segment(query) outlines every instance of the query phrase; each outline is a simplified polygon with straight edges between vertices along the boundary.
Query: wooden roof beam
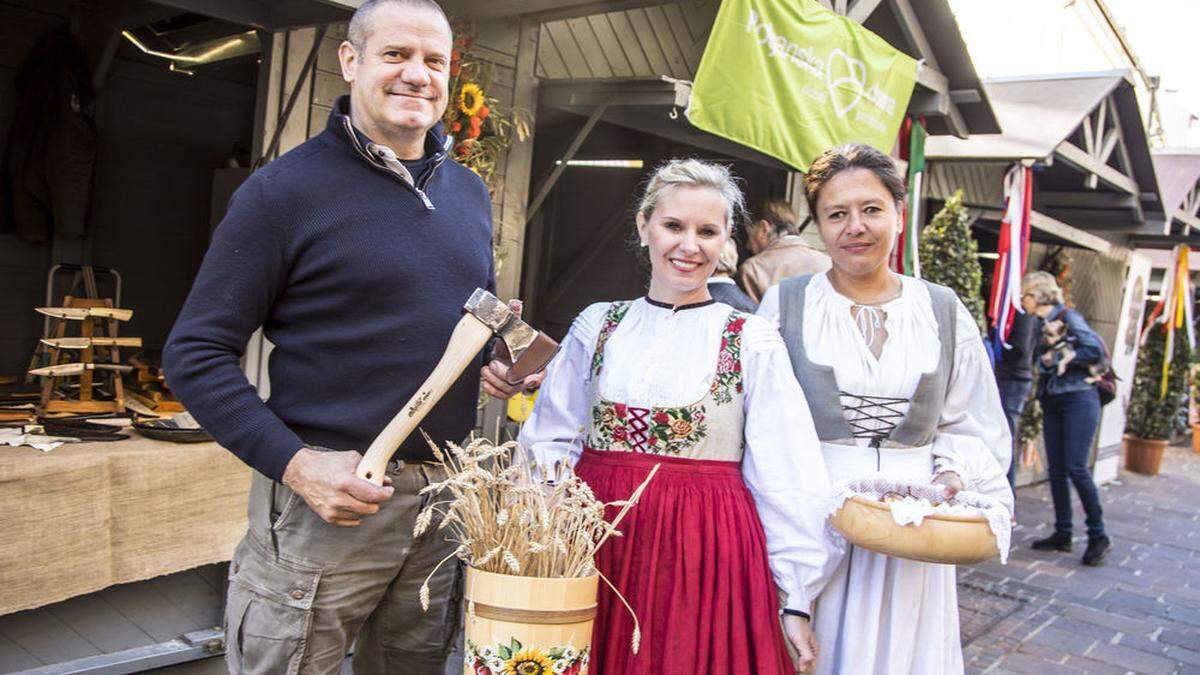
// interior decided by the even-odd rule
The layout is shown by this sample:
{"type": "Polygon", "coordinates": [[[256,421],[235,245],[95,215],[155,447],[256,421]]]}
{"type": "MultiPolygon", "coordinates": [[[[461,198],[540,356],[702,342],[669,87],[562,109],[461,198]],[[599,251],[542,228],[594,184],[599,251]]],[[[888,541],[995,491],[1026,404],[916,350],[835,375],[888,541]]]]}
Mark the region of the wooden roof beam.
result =
{"type": "Polygon", "coordinates": [[[559,107],[573,107],[580,106],[593,107],[602,104],[620,106],[669,106],[686,107],[688,98],[684,96],[681,103],[680,85],[660,79],[644,78],[612,78],[591,80],[573,79],[558,80],[548,79],[540,81],[540,96],[543,103],[559,107]]]}
{"type": "Polygon", "coordinates": [[[1076,191],[1037,191],[1034,195],[1034,206],[1078,208],[1133,209],[1140,205],[1138,198],[1134,195],[1119,193],[1076,191]]]}
{"type": "Polygon", "coordinates": [[[548,21],[581,17],[596,14],[634,9],[649,6],[667,4],[667,0],[486,0],[440,0],[440,5],[448,15],[468,17],[474,21],[478,20],[515,17],[522,17],[538,21],[548,21]]]}
{"type": "Polygon", "coordinates": [[[862,23],[882,4],[883,0],[856,0],[845,13],[847,17],[857,22],[862,23]]]}
{"type": "Polygon", "coordinates": [[[1082,247],[1097,251],[1105,255],[1112,253],[1114,248],[1113,244],[1106,239],[1066,224],[1036,210],[1031,210],[1031,226],[1042,231],[1052,234],[1082,247]]]}
{"type": "MultiPolygon", "coordinates": [[[[917,51],[923,61],[918,67],[918,82],[934,91],[950,97],[950,91],[947,79],[941,70],[933,49],[922,28],[917,14],[909,0],[889,0],[899,19],[900,28],[917,51]]],[[[969,138],[969,130],[960,112],[951,98],[948,111],[945,116],[947,125],[952,134],[962,139],[969,138]]]]}
{"type": "MultiPolygon", "coordinates": [[[[964,139],[969,136],[969,131],[965,121],[954,102],[947,77],[927,62],[918,66],[917,83],[946,99],[946,111],[943,115],[951,132],[956,136],[964,139]]],[[[909,110],[915,114],[925,114],[911,109],[911,101],[909,110]]],[[[917,98],[916,92],[913,98],[917,98]]]]}
{"type": "Polygon", "coordinates": [[[1089,229],[1127,229],[1134,225],[1139,226],[1145,222],[1145,218],[1140,208],[1136,210],[1117,210],[1097,208],[1074,208],[1047,206],[1043,210],[1048,214],[1065,221],[1086,224],[1089,229]]]}
{"type": "Polygon", "coordinates": [[[1113,187],[1132,195],[1138,195],[1140,191],[1137,184],[1133,179],[1102,162],[1085,150],[1076,146],[1068,140],[1064,140],[1055,148],[1054,155],[1087,174],[1095,175],[1098,179],[1113,187]]]}
{"type": "Polygon", "coordinates": [[[1185,225],[1193,230],[1200,232],[1200,219],[1195,215],[1183,213],[1178,213],[1174,215],[1174,219],[1185,225]]]}

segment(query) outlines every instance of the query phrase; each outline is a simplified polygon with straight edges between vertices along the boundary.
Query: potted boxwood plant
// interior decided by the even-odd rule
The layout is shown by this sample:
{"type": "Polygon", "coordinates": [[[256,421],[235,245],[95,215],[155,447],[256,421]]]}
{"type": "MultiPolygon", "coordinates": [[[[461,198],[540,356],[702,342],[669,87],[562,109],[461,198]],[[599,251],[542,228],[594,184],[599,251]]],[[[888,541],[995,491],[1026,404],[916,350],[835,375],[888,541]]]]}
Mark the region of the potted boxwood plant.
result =
{"type": "Polygon", "coordinates": [[[1187,401],[1191,355],[1185,331],[1174,330],[1174,348],[1170,364],[1165,396],[1162,390],[1163,367],[1168,334],[1164,325],[1155,325],[1150,328],[1139,354],[1127,416],[1124,440],[1125,468],[1131,471],[1151,475],[1158,475],[1164,450],[1173,432],[1181,430],[1179,410],[1187,401]]]}
{"type": "MultiPolygon", "coordinates": [[[[1200,364],[1193,364],[1191,367],[1191,403],[1193,408],[1200,414],[1200,364]]],[[[1200,454],[1200,416],[1197,422],[1192,424],[1192,448],[1195,453],[1200,454]]]]}

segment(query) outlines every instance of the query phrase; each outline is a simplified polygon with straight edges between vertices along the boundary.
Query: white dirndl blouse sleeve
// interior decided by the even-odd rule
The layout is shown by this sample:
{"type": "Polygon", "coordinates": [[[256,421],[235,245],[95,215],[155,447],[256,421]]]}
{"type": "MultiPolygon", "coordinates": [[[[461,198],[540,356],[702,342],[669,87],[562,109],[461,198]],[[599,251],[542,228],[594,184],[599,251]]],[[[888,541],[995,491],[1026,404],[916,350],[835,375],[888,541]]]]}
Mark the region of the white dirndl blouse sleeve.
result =
{"type": "Polygon", "coordinates": [[[522,426],[517,440],[531,455],[538,467],[548,472],[560,462],[565,461],[573,467],[581,455],[587,432],[587,418],[590,406],[589,390],[591,362],[600,328],[609,303],[596,303],[585,309],[575,320],[560,346],[560,350],[547,367],[547,374],[539,391],[533,412],[522,426]]]}
{"type": "Polygon", "coordinates": [[[831,574],[830,543],[825,534],[825,524],[831,496],[831,486],[820,445],[804,394],[795,378],[782,338],[770,323],[760,317],[749,317],[743,330],[742,357],[745,386],[745,448],[742,465],[743,476],[755,500],[766,537],[769,560],[776,583],[786,594],[785,608],[807,613],[831,574]]]}
{"type": "Polygon", "coordinates": [[[1013,506],[1012,494],[1007,483],[1007,472],[1012,459],[1012,439],[1000,400],[998,387],[974,318],[962,303],[958,301],[956,316],[956,340],[953,369],[933,448],[935,471],[955,471],[961,476],[968,490],[996,496],[1012,510],[1013,506]]]}

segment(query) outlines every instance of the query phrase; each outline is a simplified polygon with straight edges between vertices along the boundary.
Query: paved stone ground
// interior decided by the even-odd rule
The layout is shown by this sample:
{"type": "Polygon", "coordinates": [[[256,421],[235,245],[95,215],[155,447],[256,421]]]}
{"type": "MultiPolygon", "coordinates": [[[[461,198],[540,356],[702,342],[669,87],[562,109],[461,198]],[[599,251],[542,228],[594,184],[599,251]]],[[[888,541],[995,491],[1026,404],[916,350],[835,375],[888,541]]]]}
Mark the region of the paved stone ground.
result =
{"type": "Polygon", "coordinates": [[[1014,549],[1006,566],[995,561],[959,570],[960,604],[968,673],[1191,673],[1200,674],[1200,455],[1179,447],[1168,449],[1160,476],[1152,477],[1123,472],[1120,481],[1101,489],[1106,528],[1115,545],[1102,567],[1084,567],[1079,561],[1086,543],[1082,512],[1074,495],[1076,536],[1074,553],[1032,551],[1028,543],[1052,532],[1053,511],[1047,484],[1018,489],[1017,507],[1019,529],[1013,533],[1014,549]]]}
{"type": "MultiPolygon", "coordinates": [[[[1028,542],[1050,533],[1053,512],[1047,484],[1018,489],[1018,518],[1022,525],[1013,535],[1014,549],[1006,566],[993,562],[959,570],[960,608],[967,673],[1056,675],[1060,673],[1200,673],[1200,456],[1184,448],[1168,448],[1161,476],[1149,477],[1123,472],[1120,483],[1101,488],[1106,526],[1116,545],[1102,567],[1083,567],[1079,560],[1084,546],[1083,517],[1076,499],[1076,551],[1070,554],[1031,551],[1028,542]]],[[[156,671],[164,675],[213,675],[226,672],[219,658],[156,671]]]]}

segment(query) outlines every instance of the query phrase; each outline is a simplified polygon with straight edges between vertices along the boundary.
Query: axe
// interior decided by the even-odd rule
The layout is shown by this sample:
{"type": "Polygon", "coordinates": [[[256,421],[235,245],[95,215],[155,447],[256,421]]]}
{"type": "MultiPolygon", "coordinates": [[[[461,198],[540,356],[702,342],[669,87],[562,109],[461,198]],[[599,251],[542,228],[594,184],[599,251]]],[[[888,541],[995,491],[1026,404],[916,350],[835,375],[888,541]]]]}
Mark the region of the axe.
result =
{"type": "Polygon", "coordinates": [[[387,464],[393,454],[484,347],[493,335],[499,336],[511,357],[512,365],[505,379],[513,386],[545,367],[558,350],[558,343],[526,324],[496,296],[482,289],[476,289],[464,306],[465,313],[454,329],[442,357],[433,371],[408,402],[371,443],[355,471],[357,476],[377,485],[382,485],[387,464]]]}

